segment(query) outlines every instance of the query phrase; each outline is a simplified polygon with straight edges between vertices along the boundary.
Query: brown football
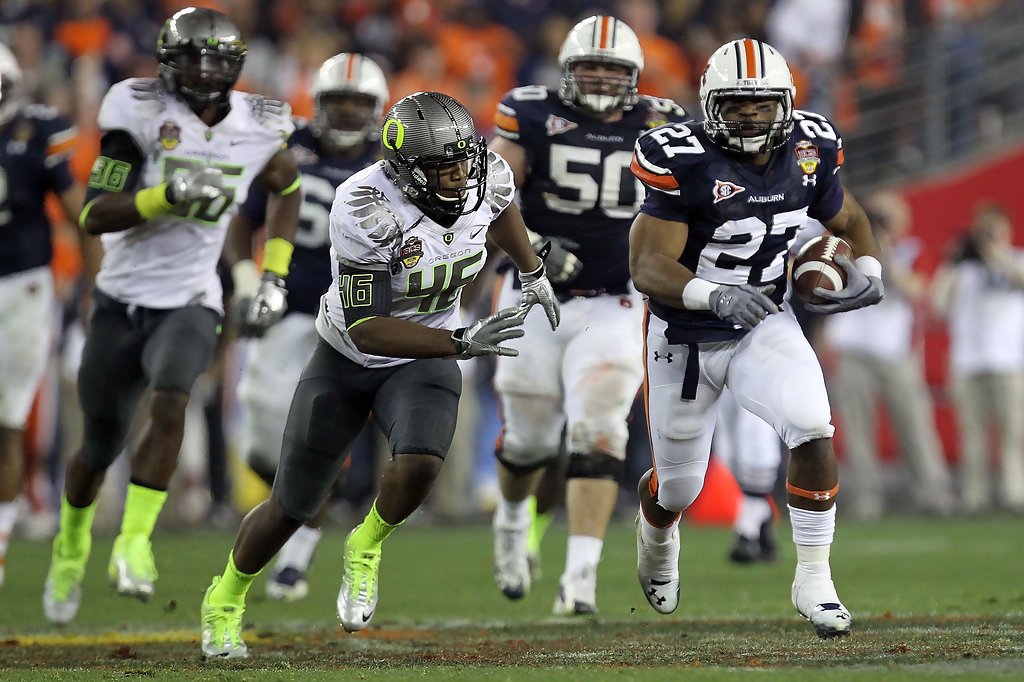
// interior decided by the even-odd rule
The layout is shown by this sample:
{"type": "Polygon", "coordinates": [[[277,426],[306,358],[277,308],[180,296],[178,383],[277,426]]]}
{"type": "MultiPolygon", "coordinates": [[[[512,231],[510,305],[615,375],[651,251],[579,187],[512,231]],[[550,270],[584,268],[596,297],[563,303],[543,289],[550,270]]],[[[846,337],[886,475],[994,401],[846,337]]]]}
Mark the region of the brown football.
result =
{"type": "Polygon", "coordinates": [[[812,292],[817,288],[835,291],[842,289],[846,284],[847,276],[842,267],[833,261],[838,255],[853,259],[852,250],[848,243],[838,237],[830,235],[822,235],[809,240],[799,251],[795,257],[792,266],[792,286],[798,296],[806,303],[821,303],[826,301],[812,292]]]}

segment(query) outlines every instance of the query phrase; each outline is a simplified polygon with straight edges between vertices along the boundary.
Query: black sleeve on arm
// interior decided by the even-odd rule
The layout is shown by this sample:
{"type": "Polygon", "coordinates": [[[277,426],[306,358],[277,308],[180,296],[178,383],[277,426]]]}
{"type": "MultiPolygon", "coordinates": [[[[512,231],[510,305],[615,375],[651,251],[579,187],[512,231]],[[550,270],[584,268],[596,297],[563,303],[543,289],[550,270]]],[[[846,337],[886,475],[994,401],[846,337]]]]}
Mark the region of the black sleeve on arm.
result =
{"type": "Polygon", "coordinates": [[[92,168],[87,187],[85,205],[103,193],[115,193],[136,190],[143,168],[144,155],[128,132],[119,130],[105,132],[102,138],[100,152],[92,168]]]}
{"type": "Polygon", "coordinates": [[[349,329],[361,322],[373,317],[389,317],[391,310],[391,278],[390,271],[386,269],[366,269],[355,266],[340,264],[338,285],[346,322],[349,329]]]}

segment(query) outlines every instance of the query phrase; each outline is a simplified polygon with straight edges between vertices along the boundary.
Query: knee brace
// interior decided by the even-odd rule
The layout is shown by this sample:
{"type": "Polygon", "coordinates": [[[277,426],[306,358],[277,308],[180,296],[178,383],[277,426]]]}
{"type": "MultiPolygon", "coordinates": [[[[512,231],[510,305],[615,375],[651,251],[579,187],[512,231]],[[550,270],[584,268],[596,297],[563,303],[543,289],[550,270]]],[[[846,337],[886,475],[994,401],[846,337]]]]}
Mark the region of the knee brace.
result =
{"type": "Polygon", "coordinates": [[[570,454],[567,478],[586,479],[598,479],[618,481],[623,477],[625,469],[625,462],[608,454],[600,453],[586,453],[572,452],[570,454]]]}

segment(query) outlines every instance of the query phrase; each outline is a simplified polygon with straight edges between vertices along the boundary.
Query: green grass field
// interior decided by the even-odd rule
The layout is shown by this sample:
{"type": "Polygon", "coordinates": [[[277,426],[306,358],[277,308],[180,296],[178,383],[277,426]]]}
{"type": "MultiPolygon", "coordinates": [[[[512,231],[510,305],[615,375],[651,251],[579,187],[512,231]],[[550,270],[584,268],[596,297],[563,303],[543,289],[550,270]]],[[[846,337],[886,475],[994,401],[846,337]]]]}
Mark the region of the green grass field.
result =
{"type": "Polygon", "coordinates": [[[794,552],[787,541],[778,565],[737,568],[723,558],[731,538],[727,529],[683,527],[683,594],[679,610],[669,618],[651,611],[636,583],[633,526],[618,523],[610,533],[600,571],[598,618],[584,620],[551,618],[550,611],[564,554],[564,527],[554,526],[545,544],[543,577],[526,599],[513,604],[502,597],[490,580],[490,528],[403,528],[387,542],[382,564],[381,597],[373,629],[349,636],[338,627],[334,613],[344,529],[329,530],[311,571],[311,597],[300,603],[282,604],[265,600],[261,581],[250,592],[246,636],[253,658],[241,662],[202,661],[198,645],[199,603],[210,577],[222,569],[233,537],[215,533],[158,534],[155,550],[161,575],[155,600],[147,604],[120,598],[104,583],[111,539],[97,539],[91,556],[82,610],[72,626],[57,630],[42,618],[40,596],[49,556],[48,544],[14,541],[9,557],[7,583],[0,591],[0,680],[106,679],[324,680],[329,679],[517,679],[716,680],[743,674],[761,680],[1024,679],[1024,519],[1006,518],[954,521],[899,519],[880,524],[841,523],[831,562],[840,594],[855,616],[855,634],[842,640],[820,641],[788,602],[794,552]]]}

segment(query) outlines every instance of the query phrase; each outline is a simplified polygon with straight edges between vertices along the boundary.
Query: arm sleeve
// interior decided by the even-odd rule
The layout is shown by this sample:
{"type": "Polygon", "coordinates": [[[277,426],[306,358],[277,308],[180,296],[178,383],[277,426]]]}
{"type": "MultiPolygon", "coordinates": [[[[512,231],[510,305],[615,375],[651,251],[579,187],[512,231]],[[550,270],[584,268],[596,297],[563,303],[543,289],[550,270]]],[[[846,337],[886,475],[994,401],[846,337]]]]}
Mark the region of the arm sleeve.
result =
{"type": "Polygon", "coordinates": [[[115,193],[135,190],[139,182],[144,162],[142,153],[131,136],[123,130],[113,130],[104,134],[101,140],[100,154],[93,164],[86,192],[86,205],[102,193],[115,193]]]}
{"type": "Polygon", "coordinates": [[[69,121],[62,117],[55,117],[46,131],[47,135],[44,166],[47,186],[57,193],[61,193],[71,188],[75,183],[68,163],[78,141],[78,135],[77,128],[69,121]]]}
{"type": "Polygon", "coordinates": [[[341,302],[347,326],[351,328],[361,322],[373,317],[389,316],[391,312],[391,278],[389,270],[363,268],[345,264],[339,264],[339,274],[338,283],[341,302]]]}

